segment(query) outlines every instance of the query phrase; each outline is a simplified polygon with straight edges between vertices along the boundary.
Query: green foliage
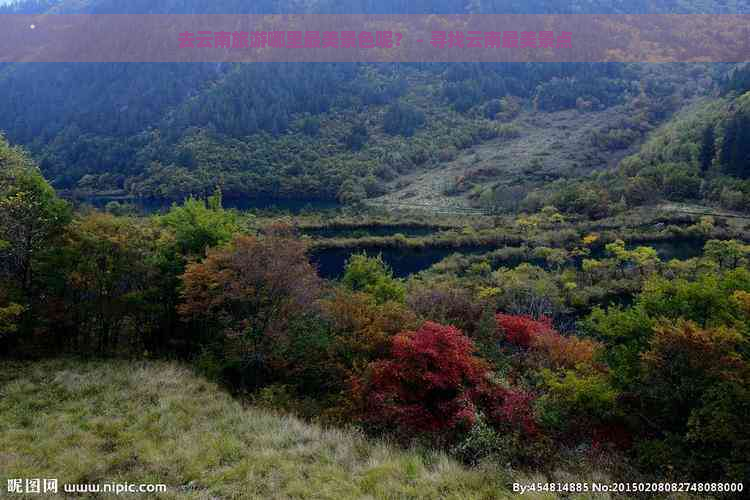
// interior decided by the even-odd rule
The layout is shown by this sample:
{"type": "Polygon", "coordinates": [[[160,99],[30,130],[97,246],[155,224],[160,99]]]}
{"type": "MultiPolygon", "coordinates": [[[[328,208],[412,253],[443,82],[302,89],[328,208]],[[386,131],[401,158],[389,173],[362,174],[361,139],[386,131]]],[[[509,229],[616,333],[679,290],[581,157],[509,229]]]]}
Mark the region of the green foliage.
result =
{"type": "Polygon", "coordinates": [[[604,341],[607,346],[604,356],[613,371],[613,375],[619,386],[628,386],[634,383],[640,355],[647,347],[653,333],[653,328],[663,319],[676,320],[680,318],[688,319],[704,326],[716,326],[727,325],[746,330],[744,316],[739,305],[732,297],[736,290],[748,290],[750,286],[747,270],[741,269],[718,276],[709,273],[703,274],[694,281],[654,277],[648,280],[633,306],[626,309],[617,306],[606,309],[597,308],[580,324],[584,331],[604,341]]]}
{"type": "Polygon", "coordinates": [[[155,260],[161,235],[151,227],[128,218],[119,218],[109,214],[94,212],[73,221],[67,235],[65,249],[67,256],[65,272],[66,298],[72,311],[70,342],[77,343],[81,341],[101,354],[123,351],[142,351],[163,324],[157,319],[162,311],[159,304],[151,302],[153,288],[158,288],[161,277],[155,265],[155,260]],[[123,338],[129,345],[118,345],[123,338]]]}
{"type": "MultiPolygon", "coordinates": [[[[660,261],[657,252],[654,248],[646,246],[639,246],[632,250],[627,250],[625,244],[621,239],[605,245],[605,251],[613,257],[614,263],[617,269],[624,275],[625,271],[630,268],[636,268],[642,276],[653,269],[660,261]]],[[[587,271],[591,271],[596,265],[589,262],[587,271]]]]}
{"type": "MultiPolygon", "coordinates": [[[[745,179],[750,178],[750,170],[747,166],[750,161],[750,106],[745,106],[739,110],[728,118],[724,124],[723,133],[723,138],[720,151],[719,160],[723,170],[729,175],[745,179]]],[[[746,93],[738,102],[750,103],[750,99],[746,93]]]]}
{"type": "Polygon", "coordinates": [[[507,361],[499,347],[499,330],[494,307],[485,307],[477,324],[473,338],[479,354],[485,359],[491,362],[495,369],[502,369],[507,361]]]}
{"type": "Polygon", "coordinates": [[[0,253],[4,264],[0,270],[4,275],[12,280],[12,284],[20,288],[24,295],[30,294],[38,257],[51,249],[51,245],[61,237],[65,225],[70,221],[71,214],[68,204],[57,196],[53,189],[21,149],[10,147],[4,137],[0,136],[0,239],[3,243],[0,247],[0,253]]]}
{"type": "Polygon", "coordinates": [[[353,179],[348,179],[343,182],[337,195],[338,202],[349,205],[360,203],[367,197],[367,192],[361,182],[359,182],[353,179]]]}
{"type": "Polygon", "coordinates": [[[369,137],[369,134],[366,127],[360,124],[352,126],[351,132],[347,136],[345,140],[347,146],[351,149],[357,151],[363,148],[367,142],[369,137]]]}
{"type": "Polygon", "coordinates": [[[70,206],[59,198],[38,169],[22,149],[11,147],[0,133],[0,338],[10,339],[12,346],[51,318],[41,312],[50,302],[43,292],[47,287],[42,271],[50,254],[55,253],[71,217],[70,206]]]}
{"type": "Polygon", "coordinates": [[[600,218],[609,214],[611,210],[609,194],[606,189],[594,182],[585,181],[581,182],[574,182],[558,183],[555,188],[549,201],[553,205],[565,213],[578,214],[584,214],[593,218],[600,218]]]}
{"type": "Polygon", "coordinates": [[[708,258],[715,260],[719,265],[721,269],[734,269],[739,266],[746,265],[750,254],[750,245],[747,245],[737,240],[710,240],[706,242],[704,249],[704,255],[708,258]]]}
{"type": "MultiPolygon", "coordinates": [[[[744,297],[750,287],[750,275],[744,267],[722,273],[703,273],[694,280],[653,278],[649,280],[631,308],[611,307],[606,312],[597,308],[582,325],[583,330],[602,339],[606,346],[603,357],[611,371],[611,380],[617,390],[623,393],[622,401],[615,406],[620,413],[637,417],[631,424],[639,437],[637,455],[644,466],[679,470],[692,476],[708,478],[720,467],[724,477],[740,477],[747,466],[747,441],[738,419],[750,408],[750,374],[747,356],[747,328],[744,297]]],[[[707,246],[713,258],[735,257],[736,243],[715,243],[707,246]]],[[[544,378],[550,385],[550,395],[560,391],[562,382],[548,376],[544,378]]],[[[548,412],[554,422],[559,422],[560,413],[548,412]]],[[[570,379],[572,387],[579,388],[583,385],[570,379]]]]}
{"type": "Polygon", "coordinates": [[[347,262],[342,280],[343,284],[354,291],[358,290],[370,294],[380,303],[388,301],[404,302],[406,294],[405,284],[400,280],[394,277],[392,272],[383,261],[382,256],[370,257],[364,254],[353,254],[347,262]]]}
{"type": "Polygon", "coordinates": [[[474,465],[484,462],[492,462],[504,464],[517,463],[520,457],[520,452],[528,442],[525,443],[520,433],[516,432],[499,432],[487,423],[486,417],[480,413],[472,426],[451,449],[451,454],[459,458],[466,463],[474,465]]]}
{"type": "Polygon", "coordinates": [[[720,327],[704,329],[690,322],[680,321],[671,325],[662,325],[657,328],[643,359],[640,383],[631,388],[650,425],[662,430],[662,437],[646,438],[642,448],[648,451],[643,455],[654,466],[667,469],[676,465],[694,477],[708,478],[720,471],[721,476],[737,480],[743,479],[748,463],[748,432],[742,422],[750,409],[750,366],[746,353],[747,339],[731,329],[720,327]],[[661,460],[659,464],[653,463],[654,458],[661,460]],[[654,448],[660,452],[653,456],[654,448]]]}
{"type": "Polygon", "coordinates": [[[692,283],[682,279],[670,280],[656,278],[649,281],[638,299],[638,303],[651,318],[682,318],[689,319],[703,326],[724,325],[729,325],[738,321],[737,311],[730,298],[737,286],[743,286],[743,283],[733,283],[733,279],[707,274],[692,283]]]}
{"type": "Polygon", "coordinates": [[[701,141],[701,146],[699,156],[700,167],[702,172],[707,172],[711,167],[716,155],[716,139],[713,124],[708,124],[704,130],[701,141]]]}
{"type": "Polygon", "coordinates": [[[191,196],[181,205],[173,205],[168,213],[158,218],[159,222],[174,233],[177,250],[184,255],[202,257],[208,248],[217,246],[229,241],[235,233],[240,232],[239,216],[235,211],[223,209],[221,192],[218,188],[215,193],[206,200],[196,199],[191,196]]]}
{"type": "Polygon", "coordinates": [[[563,432],[582,433],[587,430],[591,431],[593,425],[606,421],[614,417],[616,412],[616,399],[619,393],[611,384],[607,375],[595,372],[580,372],[572,370],[566,370],[560,374],[544,369],[541,374],[547,391],[539,404],[542,409],[542,422],[551,427],[563,432]]]}
{"type": "Polygon", "coordinates": [[[18,330],[18,323],[21,316],[25,309],[22,305],[15,303],[11,303],[0,306],[0,339],[8,335],[16,333],[18,330]]]}
{"type": "Polygon", "coordinates": [[[416,130],[424,125],[425,119],[424,113],[409,104],[394,103],[387,111],[384,117],[383,127],[385,132],[394,135],[399,134],[408,137],[414,135],[416,130]]]}
{"type": "Polygon", "coordinates": [[[544,316],[553,317],[564,310],[564,301],[553,274],[540,267],[524,263],[512,269],[501,268],[493,274],[494,289],[491,296],[496,302],[497,308],[515,314],[525,314],[537,317],[544,316]]]}

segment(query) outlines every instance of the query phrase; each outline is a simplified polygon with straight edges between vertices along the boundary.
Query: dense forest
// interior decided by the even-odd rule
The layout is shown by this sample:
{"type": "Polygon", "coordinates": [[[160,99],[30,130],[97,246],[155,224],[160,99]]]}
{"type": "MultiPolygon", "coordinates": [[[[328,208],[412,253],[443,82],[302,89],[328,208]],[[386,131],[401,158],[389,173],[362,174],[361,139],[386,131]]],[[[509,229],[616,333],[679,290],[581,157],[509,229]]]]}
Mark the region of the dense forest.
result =
{"type": "Polygon", "coordinates": [[[463,149],[502,133],[497,116],[506,96],[537,100],[540,110],[574,109],[578,97],[604,107],[620,102],[637,90],[637,72],[615,65],[417,65],[413,66],[344,64],[271,64],[245,65],[186,64],[66,65],[25,65],[4,70],[0,82],[4,96],[0,126],[13,142],[25,144],[37,155],[42,169],[56,188],[93,193],[120,191],[141,198],[181,199],[188,194],[202,194],[221,177],[227,197],[269,196],[349,200],[362,191],[371,196],[385,188],[381,185],[400,173],[439,163],[441,151],[463,149]],[[28,92],[28,81],[34,81],[34,93],[28,92]],[[357,185],[346,191],[347,181],[357,185]],[[436,88],[434,80],[446,82],[436,88]],[[48,109],[57,109],[51,118],[48,109]]]}
{"type": "MultiPolygon", "coordinates": [[[[593,134],[586,146],[594,157],[640,144],[648,130],[663,123],[670,114],[701,94],[742,93],[744,82],[729,65],[697,66],[660,72],[635,64],[241,64],[5,64],[0,67],[0,127],[11,142],[27,146],[54,187],[71,195],[178,201],[191,194],[204,197],[219,182],[227,199],[258,198],[328,200],[349,204],[373,199],[396,189],[404,176],[445,167],[487,141],[526,140],[515,123],[529,113],[551,113],[575,110],[592,118],[616,106],[626,106],[630,118],[607,123],[593,134]]],[[[745,12],[745,4],[672,2],[432,2],[410,3],[271,2],[224,2],[208,5],[190,1],[138,2],[106,0],[83,2],[41,0],[5,5],[0,12],[100,13],[285,12],[562,12],[592,13],[689,12],[745,12]]],[[[486,176],[467,172],[472,182],[444,188],[447,195],[469,196],[472,206],[507,208],[507,183],[502,170],[486,176]]],[[[510,183],[517,188],[514,197],[526,197],[533,205],[539,184],[521,175],[510,183]]],[[[687,190],[680,197],[719,204],[721,187],[687,190]]],[[[576,176],[604,169],[599,157],[578,167],[576,176]]],[[[721,172],[738,178],[737,166],[721,172]]],[[[724,153],[718,164],[733,162],[724,153]]],[[[570,172],[557,172],[558,176],[570,178],[570,172]]],[[[722,134],[715,134],[715,142],[724,140],[722,134]]],[[[691,169],[681,166],[679,176],[691,169]]],[[[705,168],[695,174],[706,178],[705,168]]],[[[732,192],[747,191],[734,185],[732,192]]]]}

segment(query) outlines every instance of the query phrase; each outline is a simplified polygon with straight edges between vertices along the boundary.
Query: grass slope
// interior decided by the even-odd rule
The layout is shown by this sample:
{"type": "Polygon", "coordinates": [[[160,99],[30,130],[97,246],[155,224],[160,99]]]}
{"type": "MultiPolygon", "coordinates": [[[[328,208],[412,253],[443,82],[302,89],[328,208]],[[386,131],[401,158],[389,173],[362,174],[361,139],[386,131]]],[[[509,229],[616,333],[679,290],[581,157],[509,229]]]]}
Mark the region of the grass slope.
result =
{"type": "Polygon", "coordinates": [[[66,360],[31,363],[5,362],[0,370],[0,497],[6,493],[6,478],[58,478],[61,492],[63,483],[164,483],[170,491],[161,498],[452,498],[458,499],[511,497],[509,474],[493,469],[467,469],[441,454],[401,450],[385,443],[368,440],[352,431],[325,429],[293,418],[243,406],[218,387],[198,377],[179,364],[159,362],[86,362],[66,360]]]}
{"type": "Polygon", "coordinates": [[[470,200],[470,196],[495,185],[510,186],[528,183],[542,183],[562,177],[578,177],[594,170],[616,165],[625,155],[635,153],[640,140],[629,147],[614,151],[608,151],[592,144],[592,134],[598,130],[616,125],[629,110],[624,106],[614,106],[602,111],[580,112],[576,110],[568,110],[549,113],[541,112],[523,112],[512,124],[520,136],[513,138],[498,138],[486,141],[458,152],[455,159],[433,165],[428,169],[419,169],[412,173],[400,176],[391,183],[391,191],[380,197],[369,200],[369,204],[390,206],[394,204],[405,203],[428,207],[448,207],[467,208],[477,205],[470,200]],[[445,192],[446,188],[455,186],[458,178],[472,179],[457,193],[450,195],[445,192]]]}

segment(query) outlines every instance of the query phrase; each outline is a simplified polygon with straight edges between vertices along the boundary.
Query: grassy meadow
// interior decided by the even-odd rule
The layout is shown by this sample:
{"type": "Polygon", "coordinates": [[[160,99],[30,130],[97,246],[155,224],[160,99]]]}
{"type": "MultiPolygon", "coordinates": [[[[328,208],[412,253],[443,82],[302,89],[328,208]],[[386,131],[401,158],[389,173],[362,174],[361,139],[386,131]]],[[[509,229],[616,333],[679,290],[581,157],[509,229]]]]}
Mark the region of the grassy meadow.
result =
{"type": "Polygon", "coordinates": [[[355,431],[325,429],[294,418],[242,405],[221,388],[193,374],[188,368],[170,362],[88,362],[60,360],[31,363],[7,362],[0,370],[0,468],[2,485],[10,478],[58,478],[61,495],[63,483],[167,483],[169,490],[158,498],[226,499],[231,498],[434,498],[475,499],[508,498],[513,480],[536,481],[542,477],[515,476],[512,472],[489,468],[466,468],[442,454],[421,450],[403,450],[381,441],[367,440],[355,431]]]}

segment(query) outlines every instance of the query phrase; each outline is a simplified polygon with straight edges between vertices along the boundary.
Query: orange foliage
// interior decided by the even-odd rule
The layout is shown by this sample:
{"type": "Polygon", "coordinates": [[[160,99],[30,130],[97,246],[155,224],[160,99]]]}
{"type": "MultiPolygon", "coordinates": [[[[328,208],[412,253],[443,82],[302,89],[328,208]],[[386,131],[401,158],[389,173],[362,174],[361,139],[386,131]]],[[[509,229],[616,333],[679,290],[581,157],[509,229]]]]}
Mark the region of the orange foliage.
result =
{"type": "Polygon", "coordinates": [[[415,313],[402,304],[391,302],[380,304],[369,294],[342,289],[337,289],[331,297],[321,300],[321,304],[324,316],[331,322],[336,338],[335,362],[347,364],[341,368],[347,371],[359,371],[367,363],[375,359],[384,357],[389,353],[392,336],[404,329],[417,328],[418,319],[415,313]]]}
{"type": "Polygon", "coordinates": [[[733,294],[733,298],[735,302],[743,313],[750,316],[750,293],[744,291],[738,290],[733,294]]]}
{"type": "Polygon", "coordinates": [[[226,334],[241,334],[250,331],[257,335],[283,332],[290,317],[303,312],[313,304],[320,291],[319,279],[306,256],[304,243],[288,237],[282,233],[274,231],[262,237],[238,235],[229,245],[211,250],[203,262],[189,264],[183,276],[182,303],[177,309],[185,320],[205,320],[210,324],[220,324],[226,334]]]}
{"type": "Polygon", "coordinates": [[[555,368],[574,368],[579,364],[593,365],[596,353],[603,347],[600,343],[589,339],[583,339],[573,336],[563,336],[553,328],[551,320],[545,317],[536,320],[529,316],[521,315],[510,315],[499,313],[496,317],[499,328],[504,332],[506,341],[517,346],[527,348],[540,354],[548,364],[555,368]]]}
{"type": "Polygon", "coordinates": [[[543,353],[549,362],[556,368],[574,368],[579,364],[593,365],[595,356],[598,351],[602,347],[600,343],[589,339],[583,339],[573,336],[564,336],[553,330],[544,330],[535,335],[532,341],[532,348],[543,353]]]}

